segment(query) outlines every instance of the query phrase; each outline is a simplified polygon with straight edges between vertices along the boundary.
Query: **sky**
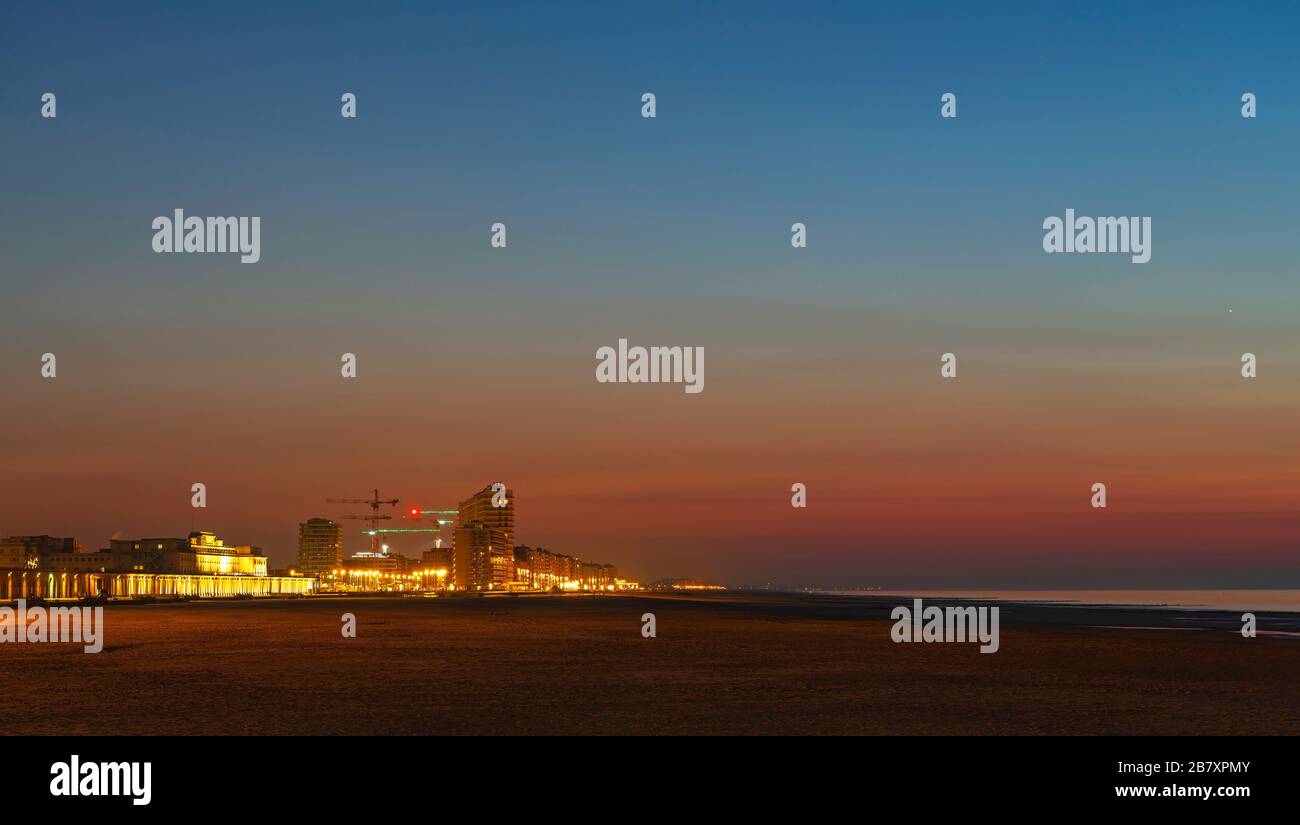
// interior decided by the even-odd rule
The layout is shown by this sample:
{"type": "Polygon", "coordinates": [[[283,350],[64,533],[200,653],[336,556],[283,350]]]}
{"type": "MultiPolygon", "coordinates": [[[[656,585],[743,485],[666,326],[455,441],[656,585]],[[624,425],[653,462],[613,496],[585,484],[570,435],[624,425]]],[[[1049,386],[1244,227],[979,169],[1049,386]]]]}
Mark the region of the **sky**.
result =
{"type": "MultiPolygon", "coordinates": [[[[172,536],[203,528],[268,550],[273,567],[293,563],[298,521],[358,512],[323,499],[380,493],[429,509],[443,509],[498,479],[516,491],[518,541],[615,565],[630,578],[695,577],[735,584],[842,587],[1294,587],[1300,579],[1300,342],[1296,236],[1300,95],[1294,6],[1213,4],[916,4],[382,4],[366,10],[328,2],[295,7],[44,4],[0,8],[0,458],[0,534],[74,535],[90,550],[116,537],[172,536]],[[261,216],[261,261],[244,265],[232,254],[154,254],[152,220],[180,208],[190,215],[261,216]],[[705,347],[705,389],[595,382],[596,349],[630,343],[705,347]],[[1045,254],[1042,222],[1065,213],[1151,216],[1153,256],[1045,254]],[[939,377],[942,353],[957,354],[958,378],[939,377]],[[942,93],[957,94],[958,118],[940,118],[942,93]],[[791,223],[807,224],[808,248],[790,246],[791,223]],[[341,354],[357,354],[358,378],[340,377],[341,354]],[[1257,354],[1258,378],[1240,377],[1243,352],[1257,354]],[[507,224],[508,247],[491,248],[490,225],[507,224]],[[57,94],[57,118],[40,117],[42,93],[57,94]],[[342,93],[356,94],[358,118],[340,117],[342,93]],[[1258,117],[1240,117],[1242,93],[1257,95],[1258,117]],[[207,485],[208,507],[190,507],[192,483],[207,485]],[[791,484],[807,485],[808,507],[791,507],[791,484]],[[641,118],[642,93],[657,95],[657,117],[641,118]],[[57,378],[40,377],[45,352],[57,354],[57,378]],[[1107,508],[1090,506],[1095,482],[1107,484],[1107,508]]],[[[368,546],[359,522],[346,522],[348,553],[368,546]]],[[[427,543],[409,536],[392,546],[416,557],[427,543]]]]}

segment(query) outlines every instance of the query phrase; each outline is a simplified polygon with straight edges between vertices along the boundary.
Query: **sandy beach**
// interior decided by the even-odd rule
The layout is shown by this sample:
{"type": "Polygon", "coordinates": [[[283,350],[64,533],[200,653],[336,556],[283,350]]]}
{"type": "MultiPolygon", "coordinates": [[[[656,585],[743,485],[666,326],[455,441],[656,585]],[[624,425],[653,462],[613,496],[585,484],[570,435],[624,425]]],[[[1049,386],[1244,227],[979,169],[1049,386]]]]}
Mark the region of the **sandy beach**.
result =
{"type": "MultiPolygon", "coordinates": [[[[1239,615],[1212,612],[1003,604],[1000,651],[984,655],[972,644],[893,644],[888,611],[899,599],[729,592],[697,596],[509,597],[445,599],[352,598],[109,606],[105,610],[105,650],[88,656],[76,645],[0,644],[0,668],[6,676],[0,711],[8,734],[1164,734],[1300,734],[1300,639],[1284,635],[1241,638],[1239,615]],[[358,638],[341,637],[341,614],[356,615],[358,638]],[[657,638],[641,637],[641,616],[655,613],[657,638]]],[[[1286,633],[1300,630],[1296,614],[1260,614],[1260,629],[1286,633]]]]}

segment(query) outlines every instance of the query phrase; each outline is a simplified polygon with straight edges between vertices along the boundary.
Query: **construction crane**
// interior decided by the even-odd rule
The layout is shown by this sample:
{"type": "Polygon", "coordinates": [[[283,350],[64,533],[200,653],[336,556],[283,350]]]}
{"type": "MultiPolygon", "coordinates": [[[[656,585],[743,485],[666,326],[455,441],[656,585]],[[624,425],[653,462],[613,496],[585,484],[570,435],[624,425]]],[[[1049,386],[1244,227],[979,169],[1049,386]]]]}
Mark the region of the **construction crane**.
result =
{"type": "Polygon", "coordinates": [[[396,506],[400,500],[395,498],[390,500],[381,499],[378,489],[373,489],[371,499],[328,498],[324,501],[331,503],[367,504],[371,509],[371,515],[352,515],[342,516],[343,519],[363,520],[370,523],[371,551],[373,555],[379,555],[380,544],[379,531],[379,522],[383,520],[390,520],[392,516],[380,515],[380,506],[396,506]]]}
{"type": "Polygon", "coordinates": [[[432,529],[435,535],[435,548],[441,548],[441,527],[455,523],[455,518],[458,514],[458,510],[454,509],[446,510],[429,510],[412,507],[407,512],[406,518],[419,521],[424,516],[433,516],[427,520],[435,525],[432,529]],[[450,516],[450,518],[443,518],[439,516],[450,516]]]}

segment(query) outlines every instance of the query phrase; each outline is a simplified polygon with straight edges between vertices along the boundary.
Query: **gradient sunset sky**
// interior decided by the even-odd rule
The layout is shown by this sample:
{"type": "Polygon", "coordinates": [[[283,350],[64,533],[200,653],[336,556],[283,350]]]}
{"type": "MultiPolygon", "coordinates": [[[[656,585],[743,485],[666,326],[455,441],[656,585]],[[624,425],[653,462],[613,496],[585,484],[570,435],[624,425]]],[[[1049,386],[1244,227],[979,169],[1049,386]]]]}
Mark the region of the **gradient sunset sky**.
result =
{"type": "MultiPolygon", "coordinates": [[[[1217,4],[896,4],[741,5],[461,4],[448,8],[317,3],[293,13],[256,4],[195,7],[44,4],[0,9],[0,243],[4,301],[0,302],[0,534],[72,534],[93,550],[111,538],[182,535],[195,528],[266,548],[277,567],[295,559],[297,522],[358,511],[323,499],[382,494],[439,509],[498,479],[517,491],[518,541],[617,565],[630,577],[695,576],[733,583],[903,587],[1296,587],[1300,578],[1300,284],[1297,277],[1300,97],[1296,7],[1217,4]],[[153,254],[151,221],[179,207],[188,214],[261,216],[262,261],[242,266],[235,255],[153,254]],[[1137,266],[1125,255],[1045,255],[1042,220],[1070,208],[1087,215],[1152,216],[1153,259],[1137,266]],[[623,337],[635,344],[705,347],[705,387],[597,384],[594,351],[623,337]],[[958,355],[959,379],[940,380],[939,356],[958,355]],[[939,118],[940,94],[958,94],[958,119],[939,118]],[[341,353],[357,353],[360,378],[339,377],[341,353]],[[509,248],[489,248],[489,226],[508,224],[509,248]],[[208,509],[190,509],[190,484],[208,485],[208,509]],[[790,508],[791,483],[808,484],[809,508],[790,508]],[[789,226],[807,223],[809,248],[791,249],[789,226]],[[358,95],[358,119],[339,117],[341,93],[358,95]],[[1258,355],[1259,378],[1240,378],[1241,353],[1258,355]],[[40,378],[41,353],[58,355],[58,379],[40,378]],[[1090,486],[1108,484],[1108,509],[1092,510],[1090,486]],[[644,91],[658,95],[658,118],[639,117],[644,91]],[[45,91],[58,95],[58,118],[38,116],[45,91]],[[1240,117],[1242,93],[1258,95],[1259,117],[1240,117]]],[[[393,546],[415,557],[426,544],[411,538],[393,546]]],[[[348,553],[368,543],[348,522],[348,553]]]]}

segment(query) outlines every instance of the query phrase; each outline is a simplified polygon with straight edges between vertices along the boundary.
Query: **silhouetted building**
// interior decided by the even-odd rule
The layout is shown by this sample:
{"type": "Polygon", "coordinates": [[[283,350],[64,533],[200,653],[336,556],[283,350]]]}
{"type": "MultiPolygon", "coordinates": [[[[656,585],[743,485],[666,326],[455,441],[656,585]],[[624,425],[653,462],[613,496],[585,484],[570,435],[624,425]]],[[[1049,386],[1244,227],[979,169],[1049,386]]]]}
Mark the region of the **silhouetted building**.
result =
{"type": "Polygon", "coordinates": [[[298,558],[298,569],[305,575],[318,575],[331,573],[343,566],[343,527],[332,520],[321,518],[312,518],[299,525],[298,558]]]}
{"type": "Polygon", "coordinates": [[[42,560],[55,555],[68,555],[82,552],[82,545],[74,538],[64,538],[45,535],[37,536],[12,536],[0,538],[0,569],[32,569],[46,566],[42,560]]]}
{"type": "Polygon", "coordinates": [[[452,549],[449,547],[439,547],[425,550],[422,554],[421,561],[422,568],[430,569],[441,569],[450,571],[452,566],[452,549]]]}

